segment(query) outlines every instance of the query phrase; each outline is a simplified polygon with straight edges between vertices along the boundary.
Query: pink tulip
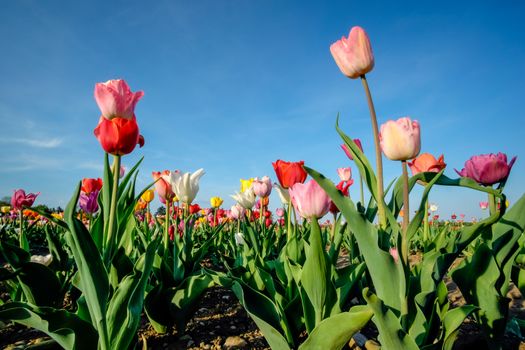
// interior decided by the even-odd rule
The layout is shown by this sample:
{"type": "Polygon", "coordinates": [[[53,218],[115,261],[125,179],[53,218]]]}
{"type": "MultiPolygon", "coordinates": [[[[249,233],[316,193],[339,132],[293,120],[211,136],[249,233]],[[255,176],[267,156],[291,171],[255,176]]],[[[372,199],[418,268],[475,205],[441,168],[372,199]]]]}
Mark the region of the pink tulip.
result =
{"type": "Polygon", "coordinates": [[[392,256],[396,264],[397,262],[398,264],[399,258],[399,254],[397,248],[393,247],[392,246],[389,250],[390,255],[392,256]]]}
{"type": "Polygon", "coordinates": [[[338,168],[337,171],[339,177],[341,181],[345,181],[346,182],[351,180],[352,174],[350,166],[345,168],[338,168]]]}
{"type": "Polygon", "coordinates": [[[39,192],[35,194],[33,193],[26,194],[24,190],[22,189],[17,189],[19,190],[15,190],[13,195],[11,198],[11,204],[12,208],[16,210],[20,210],[24,207],[31,207],[36,199],[36,197],[41,193],[39,192]]]}
{"type": "Polygon", "coordinates": [[[175,196],[174,192],[173,192],[171,184],[165,179],[169,179],[170,174],[170,170],[166,170],[162,172],[152,172],[152,176],[155,182],[155,189],[157,192],[160,201],[165,204],[167,200],[171,202],[175,196]]]}
{"type": "Polygon", "coordinates": [[[479,201],[479,205],[482,210],[486,210],[489,206],[489,202],[485,201],[487,202],[482,202],[484,201],[480,202],[479,201]]]}
{"type": "Polygon", "coordinates": [[[336,63],[343,74],[350,78],[355,79],[371,71],[374,66],[374,58],[369,38],[365,31],[361,27],[355,26],[350,31],[348,38],[343,37],[330,46],[330,51],[336,63]]]}
{"type": "Polygon", "coordinates": [[[245,209],[240,204],[236,204],[232,206],[230,210],[230,218],[231,218],[236,220],[244,218],[245,213],[245,209]]]}
{"type": "MultiPolygon", "coordinates": [[[[346,144],[342,144],[341,147],[347,156],[350,160],[353,160],[353,157],[351,152],[346,144]]],[[[361,151],[362,153],[363,151],[362,145],[360,139],[356,139],[353,139],[353,141],[361,151]]]]}
{"type": "Polygon", "coordinates": [[[488,186],[502,181],[507,178],[514,163],[517,157],[513,157],[511,161],[507,165],[507,158],[506,154],[500,152],[497,154],[485,154],[474,156],[465,162],[464,168],[460,171],[455,171],[462,177],[467,177],[472,179],[481,184],[488,186]]]}
{"type": "Polygon", "coordinates": [[[135,105],[145,94],[141,91],[132,93],[126,82],[121,79],[116,80],[110,80],[104,83],[98,83],[96,84],[94,93],[96,101],[100,109],[103,116],[107,119],[112,119],[116,117],[124,118],[130,120],[133,118],[135,105]]]}
{"type": "Polygon", "coordinates": [[[331,199],[321,187],[313,180],[311,180],[305,184],[299,183],[294,184],[289,190],[292,203],[301,217],[306,218],[320,218],[326,214],[330,210],[331,199]]]}
{"type": "Polygon", "coordinates": [[[419,154],[421,141],[420,140],[420,126],[418,122],[407,117],[403,117],[395,121],[391,120],[381,125],[379,136],[381,148],[386,157],[392,160],[405,161],[414,158],[419,154]]]}
{"type": "Polygon", "coordinates": [[[277,208],[275,211],[275,212],[277,216],[277,217],[282,218],[284,216],[285,212],[286,211],[282,208],[277,208]]]}
{"type": "Polygon", "coordinates": [[[263,176],[261,179],[255,178],[252,183],[252,185],[255,195],[256,195],[262,198],[267,197],[271,194],[272,186],[271,179],[267,176],[263,176]]]}

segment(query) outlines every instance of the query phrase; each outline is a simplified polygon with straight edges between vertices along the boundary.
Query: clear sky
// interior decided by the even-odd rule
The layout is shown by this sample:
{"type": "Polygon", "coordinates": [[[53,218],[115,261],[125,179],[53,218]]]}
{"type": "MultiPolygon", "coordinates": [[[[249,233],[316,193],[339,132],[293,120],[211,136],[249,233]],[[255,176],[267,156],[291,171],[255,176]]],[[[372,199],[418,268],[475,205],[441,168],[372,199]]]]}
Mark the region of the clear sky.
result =
{"type": "MultiPolygon", "coordinates": [[[[525,192],[525,5],[522,1],[474,1],[426,2],[234,0],[180,1],[3,1],[0,13],[1,50],[0,63],[0,197],[9,196],[16,187],[41,193],[36,203],[65,206],[77,182],[84,177],[101,177],[103,152],[92,132],[101,116],[93,97],[94,83],[123,77],[134,91],[143,90],[145,95],[136,108],[137,119],[147,144],[122,160],[129,167],[144,155],[138,185],[144,186],[151,181],[151,171],[164,169],[188,171],[205,168],[197,203],[207,207],[210,195],[223,196],[226,207],[234,204],[228,195],[239,189],[239,178],[269,175],[276,182],[271,162],[280,159],[292,161],[302,160],[336,181],[338,167],[352,165],[338,146],[341,142],[334,128],[337,113],[341,114],[341,127],[352,137],[360,138],[369,157],[373,162],[373,142],[365,96],[360,82],[343,77],[330,55],[329,46],[356,25],[364,27],[371,39],[377,65],[368,76],[380,123],[408,115],[422,124],[422,152],[445,155],[448,177],[457,177],[453,169],[461,169],[469,156],[500,151],[518,157],[505,191],[513,203],[525,192]]],[[[478,217],[486,215],[477,206],[486,196],[469,190],[437,188],[431,195],[431,202],[436,202],[443,218],[454,212],[478,217]]],[[[385,161],[385,177],[388,181],[400,175],[399,163],[385,161]]],[[[358,198],[358,186],[352,186],[351,195],[358,198]]],[[[280,201],[274,192],[271,200],[277,207],[280,201]]]]}

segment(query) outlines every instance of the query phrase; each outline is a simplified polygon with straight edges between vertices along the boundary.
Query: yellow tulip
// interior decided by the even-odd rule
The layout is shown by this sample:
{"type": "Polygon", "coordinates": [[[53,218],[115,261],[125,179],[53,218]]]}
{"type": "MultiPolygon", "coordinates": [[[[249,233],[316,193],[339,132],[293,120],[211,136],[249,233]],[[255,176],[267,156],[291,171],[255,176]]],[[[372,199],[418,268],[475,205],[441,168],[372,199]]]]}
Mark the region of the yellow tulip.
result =
{"type": "Polygon", "coordinates": [[[240,192],[242,193],[244,192],[251,187],[254,180],[253,178],[249,178],[251,179],[243,180],[245,179],[240,179],[241,185],[240,192]]]}
{"type": "Polygon", "coordinates": [[[63,219],[63,214],[62,212],[60,213],[52,213],[51,216],[57,219],[63,219]]]}
{"type": "Polygon", "coordinates": [[[148,203],[150,203],[154,198],[154,190],[152,189],[148,189],[142,194],[141,199],[148,203]]]}
{"type": "Polygon", "coordinates": [[[219,197],[211,197],[210,199],[210,203],[212,208],[218,208],[222,205],[223,201],[223,199],[219,197]]]}
{"type": "Polygon", "coordinates": [[[1,212],[5,214],[10,212],[11,208],[10,206],[3,206],[0,208],[1,212]]]}

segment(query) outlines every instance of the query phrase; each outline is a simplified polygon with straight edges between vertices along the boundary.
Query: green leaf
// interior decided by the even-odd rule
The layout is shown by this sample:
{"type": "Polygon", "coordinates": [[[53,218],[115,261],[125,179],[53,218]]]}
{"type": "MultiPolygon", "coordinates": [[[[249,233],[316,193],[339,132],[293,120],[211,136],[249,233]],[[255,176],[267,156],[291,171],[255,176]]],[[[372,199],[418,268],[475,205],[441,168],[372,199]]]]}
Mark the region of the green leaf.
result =
{"type": "Polygon", "coordinates": [[[394,313],[387,307],[383,303],[374,293],[370,292],[368,288],[363,289],[363,296],[374,313],[373,321],[377,326],[379,333],[379,339],[383,349],[388,350],[396,350],[400,349],[407,350],[419,350],[418,346],[412,338],[402,330],[401,326],[398,319],[394,313]]]}
{"type": "Polygon", "coordinates": [[[26,303],[16,302],[10,302],[0,306],[0,319],[4,321],[12,321],[41,331],[45,333],[55,340],[65,349],[86,350],[92,350],[97,348],[98,336],[94,328],[89,323],[84,321],[74,314],[63,310],[59,310],[48,307],[37,307],[26,303]]]}
{"type": "Polygon", "coordinates": [[[448,311],[445,315],[443,322],[444,333],[443,342],[444,340],[443,347],[444,350],[452,350],[455,341],[459,332],[459,328],[463,322],[471,313],[477,309],[474,305],[464,305],[448,311]]]}
{"type": "Polygon", "coordinates": [[[281,332],[283,331],[281,322],[287,322],[282,317],[270,299],[246,285],[242,285],[237,281],[232,284],[232,290],[239,300],[247,312],[257,325],[263,335],[272,349],[275,350],[286,350],[290,349],[290,345],[293,346],[293,340],[289,338],[288,342],[281,332]]]}
{"type": "Polygon", "coordinates": [[[106,318],[106,308],[109,292],[109,284],[107,274],[99,252],[95,245],[91,236],[83,224],[76,217],[75,209],[77,204],[80,191],[80,184],[79,182],[72,198],[66,208],[64,216],[68,225],[69,229],[65,236],[66,241],[72,252],[78,268],[81,289],[85,296],[93,324],[99,333],[100,339],[103,350],[108,348],[108,340],[106,318]]]}
{"type": "Polygon", "coordinates": [[[304,343],[299,346],[298,350],[316,350],[320,349],[327,350],[338,350],[343,348],[354,334],[366,325],[373,315],[373,313],[369,307],[365,306],[355,306],[347,312],[343,312],[322,321],[310,334],[304,343]]]}

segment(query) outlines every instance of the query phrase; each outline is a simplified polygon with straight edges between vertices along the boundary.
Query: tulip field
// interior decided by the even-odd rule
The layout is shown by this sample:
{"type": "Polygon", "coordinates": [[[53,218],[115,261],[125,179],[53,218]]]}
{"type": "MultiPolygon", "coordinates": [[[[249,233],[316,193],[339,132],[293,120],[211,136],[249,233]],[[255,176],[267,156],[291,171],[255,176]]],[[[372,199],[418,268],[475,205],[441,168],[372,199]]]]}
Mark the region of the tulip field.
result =
{"type": "Polygon", "coordinates": [[[139,189],[137,179],[142,160],[126,171],[120,167],[123,157],[148,144],[140,132],[141,117],[134,112],[144,93],[134,92],[122,78],[95,85],[94,97],[101,114],[93,133],[105,153],[101,177],[80,179],[64,211],[50,211],[34,206],[40,193],[27,193],[23,188],[13,191],[9,204],[1,207],[0,228],[0,344],[17,348],[7,337],[18,331],[40,339],[27,347],[89,350],[179,348],[205,349],[242,348],[287,350],[340,349],[428,350],[472,348],[466,340],[475,334],[477,349],[517,349],[525,332],[525,313],[514,310],[510,299],[520,299],[525,290],[525,195],[509,205],[505,186],[517,157],[500,153],[472,155],[457,172],[449,171],[444,157],[421,152],[421,124],[408,116],[378,124],[371,91],[366,75],[374,69],[374,56],[368,35],[361,27],[353,27],[348,35],[330,46],[331,55],[349,84],[362,84],[368,102],[374,145],[364,152],[359,136],[340,128],[338,115],[335,132],[352,167],[337,169],[340,182],[334,183],[317,170],[315,164],[277,159],[272,163],[275,173],[241,181],[240,191],[211,198],[207,209],[194,204],[205,169],[192,172],[159,169],[151,174],[151,184],[139,189]],[[479,204],[487,213],[483,219],[445,221],[435,216],[429,197],[435,188],[444,187],[481,194],[487,200],[479,204]],[[208,321],[195,318],[216,305],[223,306],[213,317],[220,319],[235,310],[242,321],[215,328],[208,321]],[[383,162],[399,163],[399,175],[395,180],[383,177],[383,162]],[[195,326],[213,335],[214,345],[202,343],[191,335],[195,326]],[[157,197],[164,205],[156,212],[149,205],[157,197]],[[231,208],[223,208],[224,197],[229,196],[236,202],[231,208]],[[272,191],[280,200],[277,210],[269,201],[272,191]],[[349,186],[360,188],[360,196],[349,197],[349,186]],[[423,191],[417,201],[409,194],[414,190],[423,191]],[[249,329],[254,338],[239,331],[249,329]]]}

